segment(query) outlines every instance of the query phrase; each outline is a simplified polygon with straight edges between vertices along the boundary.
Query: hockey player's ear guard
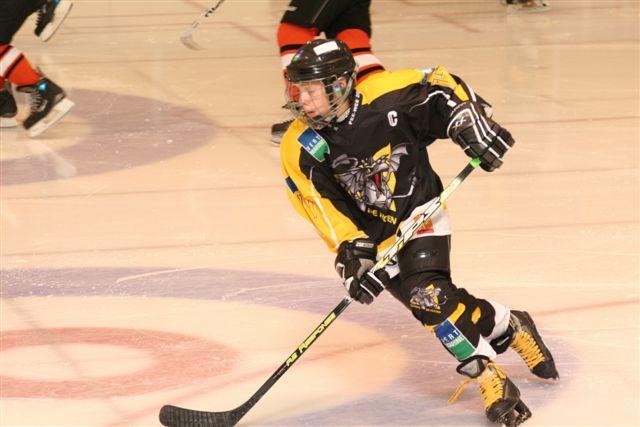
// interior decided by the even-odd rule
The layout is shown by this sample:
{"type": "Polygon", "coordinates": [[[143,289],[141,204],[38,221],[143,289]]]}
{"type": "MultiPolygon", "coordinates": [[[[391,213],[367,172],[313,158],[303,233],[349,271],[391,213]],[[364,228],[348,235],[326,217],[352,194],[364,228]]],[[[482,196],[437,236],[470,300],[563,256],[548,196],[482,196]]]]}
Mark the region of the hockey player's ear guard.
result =
{"type": "Polygon", "coordinates": [[[355,87],[357,66],[352,54],[346,44],[340,40],[316,39],[305,44],[297,51],[287,69],[288,84],[286,93],[287,105],[294,115],[313,128],[320,129],[328,125],[337,118],[339,112],[350,99],[355,87]],[[328,111],[314,111],[312,116],[306,113],[300,101],[301,92],[314,83],[321,83],[328,97],[329,105],[328,111]]]}

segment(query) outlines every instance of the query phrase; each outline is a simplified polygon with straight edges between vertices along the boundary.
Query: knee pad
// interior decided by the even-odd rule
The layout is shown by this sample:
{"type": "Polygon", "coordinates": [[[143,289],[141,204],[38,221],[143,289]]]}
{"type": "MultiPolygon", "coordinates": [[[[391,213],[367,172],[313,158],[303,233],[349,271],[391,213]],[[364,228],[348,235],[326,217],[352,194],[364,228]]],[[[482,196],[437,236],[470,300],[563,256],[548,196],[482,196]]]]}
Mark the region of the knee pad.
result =
{"type": "Polygon", "coordinates": [[[449,246],[449,236],[433,236],[411,240],[398,256],[398,262],[403,288],[407,291],[406,303],[416,318],[426,325],[433,326],[438,324],[448,317],[457,307],[459,300],[455,293],[455,288],[450,279],[449,246]]]}
{"type": "Polygon", "coordinates": [[[450,275],[450,259],[449,255],[450,249],[450,236],[432,236],[419,238],[409,241],[399,254],[398,259],[401,277],[405,280],[414,274],[431,271],[440,271],[450,275]]]}

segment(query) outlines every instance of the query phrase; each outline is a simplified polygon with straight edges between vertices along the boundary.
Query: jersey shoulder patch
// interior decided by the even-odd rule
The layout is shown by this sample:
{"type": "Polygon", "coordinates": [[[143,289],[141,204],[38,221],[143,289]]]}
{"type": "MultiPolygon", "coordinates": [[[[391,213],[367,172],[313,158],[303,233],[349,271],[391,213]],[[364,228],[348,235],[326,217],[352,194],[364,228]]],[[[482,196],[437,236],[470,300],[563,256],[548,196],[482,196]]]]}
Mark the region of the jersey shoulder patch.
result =
{"type": "Polygon", "coordinates": [[[297,137],[297,140],[304,149],[313,157],[317,160],[321,162],[325,160],[325,155],[329,152],[329,148],[328,144],[325,139],[312,129],[312,128],[308,127],[297,137]]]}
{"type": "Polygon", "coordinates": [[[325,160],[325,156],[329,151],[329,147],[325,139],[322,137],[298,118],[294,120],[285,133],[280,144],[280,154],[282,163],[293,164],[299,162],[301,154],[303,150],[307,152],[317,161],[321,162],[325,160]]]}

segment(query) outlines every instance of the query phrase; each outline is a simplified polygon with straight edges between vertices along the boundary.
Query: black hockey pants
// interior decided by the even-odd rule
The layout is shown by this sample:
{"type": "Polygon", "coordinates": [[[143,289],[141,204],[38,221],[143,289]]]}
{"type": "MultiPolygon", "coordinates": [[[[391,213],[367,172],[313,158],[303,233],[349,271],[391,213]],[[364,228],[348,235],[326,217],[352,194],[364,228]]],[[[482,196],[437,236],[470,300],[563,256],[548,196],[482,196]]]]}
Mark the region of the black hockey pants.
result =
{"type": "Polygon", "coordinates": [[[423,325],[432,329],[445,348],[459,360],[464,360],[477,348],[480,336],[489,336],[495,327],[495,310],[489,302],[475,297],[464,289],[456,287],[452,282],[450,268],[450,236],[429,236],[411,240],[399,253],[398,259],[400,274],[393,279],[388,289],[394,297],[404,304],[423,325]]]}

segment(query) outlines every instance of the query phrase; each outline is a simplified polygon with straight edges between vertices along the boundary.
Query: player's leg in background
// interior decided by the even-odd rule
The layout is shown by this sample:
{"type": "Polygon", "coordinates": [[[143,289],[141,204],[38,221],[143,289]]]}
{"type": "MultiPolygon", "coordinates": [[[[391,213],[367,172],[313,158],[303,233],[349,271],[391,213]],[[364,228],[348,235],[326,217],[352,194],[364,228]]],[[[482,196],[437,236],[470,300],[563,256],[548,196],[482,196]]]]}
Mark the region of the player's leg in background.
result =
{"type": "MultiPolygon", "coordinates": [[[[296,51],[303,45],[318,35],[318,29],[315,25],[313,19],[322,9],[322,2],[312,2],[300,0],[292,0],[289,5],[282,18],[277,30],[277,38],[279,49],[285,88],[287,82],[286,69],[296,51]]],[[[275,144],[279,144],[284,134],[294,119],[287,119],[282,121],[274,123],[271,127],[271,141],[275,144]]]]}
{"type": "Polygon", "coordinates": [[[357,83],[378,72],[384,71],[384,67],[378,57],[373,53],[371,45],[371,37],[372,33],[370,13],[370,0],[358,0],[358,1],[349,2],[349,6],[341,10],[323,29],[328,38],[337,38],[345,42],[352,52],[358,66],[357,83]]]}
{"type": "MultiPolygon", "coordinates": [[[[0,5],[0,77],[3,83],[9,82],[17,86],[18,91],[28,93],[31,109],[30,114],[22,125],[28,130],[31,137],[40,135],[63,117],[72,108],[73,103],[67,99],[63,90],[56,84],[33,67],[23,51],[10,44],[14,35],[22,25],[29,15],[39,10],[43,5],[42,1],[5,0],[0,5]]],[[[1,92],[7,109],[7,116],[11,116],[9,111],[12,102],[16,104],[12,95],[3,84],[5,90],[1,92]]]]}
{"type": "MultiPolygon", "coordinates": [[[[22,52],[13,48],[10,44],[15,34],[20,28],[28,17],[42,6],[42,0],[4,0],[0,2],[0,127],[14,127],[18,125],[15,117],[17,113],[17,108],[11,85],[7,78],[10,73],[13,74],[14,70],[9,68],[16,68],[21,64],[17,60],[22,52]]],[[[34,83],[39,79],[39,75],[29,66],[23,73],[23,78],[16,81],[26,84],[34,83]]]]}

